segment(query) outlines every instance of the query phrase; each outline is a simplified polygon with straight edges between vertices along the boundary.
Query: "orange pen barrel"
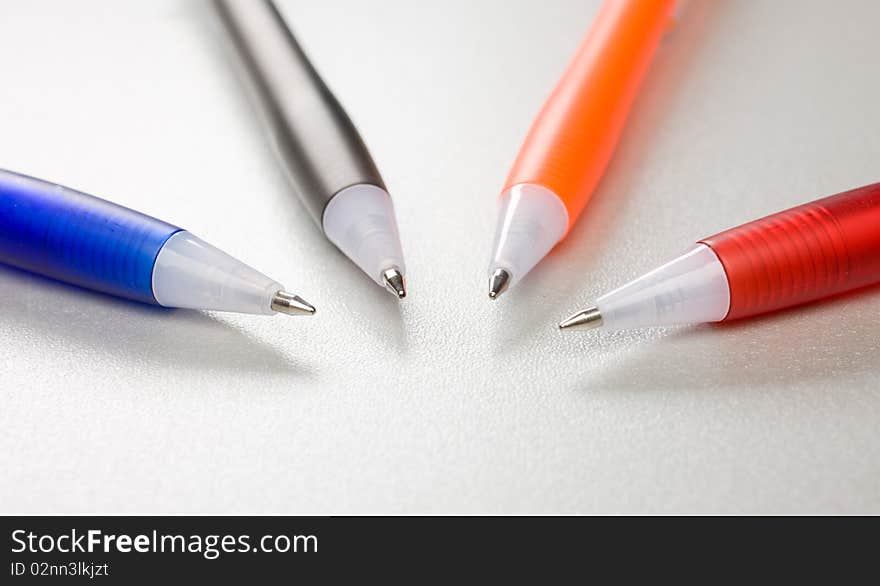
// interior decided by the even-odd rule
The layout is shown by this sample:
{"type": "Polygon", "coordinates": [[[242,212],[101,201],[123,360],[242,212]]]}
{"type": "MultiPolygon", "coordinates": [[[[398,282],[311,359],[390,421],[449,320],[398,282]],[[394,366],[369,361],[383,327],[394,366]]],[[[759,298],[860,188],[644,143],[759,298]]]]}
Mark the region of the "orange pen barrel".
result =
{"type": "Polygon", "coordinates": [[[489,268],[489,297],[494,299],[525,275],[566,235],[595,189],[610,159],[640,85],[658,45],[674,16],[676,0],[606,0],[575,56],[534,122],[511,170],[499,200],[499,216],[489,268]]]}
{"type": "Polygon", "coordinates": [[[606,0],[573,59],[532,125],[505,184],[503,192],[518,184],[534,184],[546,187],[562,200],[568,212],[568,230],[578,217],[599,181],[613,153],[638,90],[659,43],[673,16],[676,0],[606,0]]]}

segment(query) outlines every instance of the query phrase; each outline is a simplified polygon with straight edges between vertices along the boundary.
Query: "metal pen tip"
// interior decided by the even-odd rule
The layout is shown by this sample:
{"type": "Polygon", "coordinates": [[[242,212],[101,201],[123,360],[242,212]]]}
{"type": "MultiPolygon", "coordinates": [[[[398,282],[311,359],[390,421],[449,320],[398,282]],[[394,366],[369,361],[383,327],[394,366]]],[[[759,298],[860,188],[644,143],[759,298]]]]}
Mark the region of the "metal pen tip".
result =
{"type": "Polygon", "coordinates": [[[509,272],[504,269],[496,269],[489,278],[489,290],[488,295],[491,300],[495,300],[503,293],[507,290],[511,276],[509,272]]]}
{"type": "Polygon", "coordinates": [[[562,329],[586,330],[601,327],[603,323],[602,315],[597,307],[593,306],[577,313],[559,323],[558,327],[562,329]]]}
{"type": "Polygon", "coordinates": [[[405,281],[404,276],[400,270],[396,267],[393,267],[385,270],[382,274],[383,281],[386,289],[399,299],[404,299],[406,295],[405,281]]]}
{"type": "Polygon", "coordinates": [[[277,312],[295,316],[304,315],[312,315],[316,312],[316,308],[306,301],[297,295],[282,290],[275,293],[272,299],[271,305],[271,309],[277,312]]]}

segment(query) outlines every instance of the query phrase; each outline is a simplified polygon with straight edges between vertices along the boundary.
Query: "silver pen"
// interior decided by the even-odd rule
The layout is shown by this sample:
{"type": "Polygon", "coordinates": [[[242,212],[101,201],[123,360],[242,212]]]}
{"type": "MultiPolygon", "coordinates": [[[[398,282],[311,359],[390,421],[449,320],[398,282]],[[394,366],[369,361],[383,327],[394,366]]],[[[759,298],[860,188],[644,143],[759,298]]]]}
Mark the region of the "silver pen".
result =
{"type": "Polygon", "coordinates": [[[242,61],[255,97],[268,129],[271,142],[295,190],[327,238],[378,284],[402,300],[405,296],[405,265],[392,202],[377,168],[351,120],[315,70],[274,5],[268,0],[215,0],[218,12],[242,61]]]}

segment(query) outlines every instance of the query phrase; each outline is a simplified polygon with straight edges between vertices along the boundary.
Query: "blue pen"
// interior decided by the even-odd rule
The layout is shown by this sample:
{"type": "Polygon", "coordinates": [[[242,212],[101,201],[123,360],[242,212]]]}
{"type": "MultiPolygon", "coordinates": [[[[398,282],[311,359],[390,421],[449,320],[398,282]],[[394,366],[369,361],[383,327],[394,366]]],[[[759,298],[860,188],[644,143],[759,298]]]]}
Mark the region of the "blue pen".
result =
{"type": "Polygon", "coordinates": [[[298,296],[287,293],[282,285],[186,231],[146,215],[93,196],[21,174],[0,170],[0,262],[68,283],[124,298],[160,306],[259,314],[284,313],[294,315],[312,315],[316,309],[298,296]]]}

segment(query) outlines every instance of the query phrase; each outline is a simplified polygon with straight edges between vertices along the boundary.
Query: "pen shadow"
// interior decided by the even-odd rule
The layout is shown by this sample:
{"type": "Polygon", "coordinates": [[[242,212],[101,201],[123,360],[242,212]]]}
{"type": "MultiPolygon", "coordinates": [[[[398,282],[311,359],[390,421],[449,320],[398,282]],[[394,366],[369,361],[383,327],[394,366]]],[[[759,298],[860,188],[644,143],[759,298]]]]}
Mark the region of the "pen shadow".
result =
{"type": "Polygon", "coordinates": [[[0,329],[7,335],[36,339],[36,343],[52,346],[69,343],[71,347],[96,349],[103,354],[182,369],[274,373],[309,377],[314,374],[311,367],[278,348],[253,337],[212,314],[187,309],[170,309],[138,303],[83,289],[13,268],[0,265],[0,329]]]}
{"type": "MultiPolygon", "coordinates": [[[[832,380],[842,385],[850,381],[880,375],[880,322],[872,318],[880,313],[880,287],[875,286],[841,295],[831,299],[734,322],[681,328],[656,329],[651,340],[640,340],[625,354],[610,349],[586,378],[573,385],[580,391],[632,391],[698,389],[705,391],[735,388],[745,391],[766,388],[782,388],[807,381],[832,380]]],[[[583,343],[593,344],[609,334],[598,330],[580,333],[583,343]]]]}
{"type": "Polygon", "coordinates": [[[495,332],[497,355],[511,352],[531,339],[544,328],[552,328],[561,320],[579,309],[574,301],[601,293],[592,289],[586,278],[601,266],[602,256],[618,234],[628,230],[620,213],[629,200],[636,198],[639,186],[649,182],[645,176],[651,172],[643,162],[656,154],[657,140],[665,120],[665,114],[676,102],[679,90],[699,55],[699,47],[704,44],[720,14],[723,3],[716,0],[691,0],[671,36],[656,57],[647,75],[616,150],[584,213],[572,228],[567,237],[512,290],[497,301],[504,305],[495,332]],[[545,288],[547,282],[557,286],[551,292],[545,288]]]}
{"type": "Polygon", "coordinates": [[[325,274],[316,279],[314,285],[321,290],[339,292],[333,301],[337,311],[342,310],[345,327],[352,327],[375,339],[389,350],[399,353],[404,353],[407,347],[407,339],[404,324],[404,311],[402,305],[408,303],[407,299],[399,300],[374,282],[327,240],[324,264],[328,267],[325,274]]]}

